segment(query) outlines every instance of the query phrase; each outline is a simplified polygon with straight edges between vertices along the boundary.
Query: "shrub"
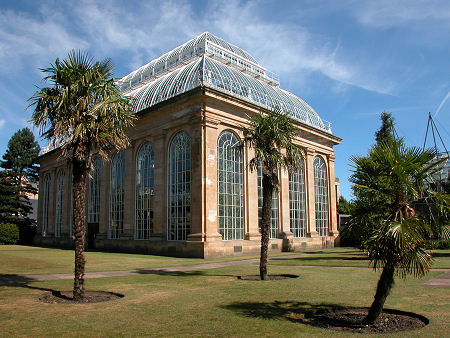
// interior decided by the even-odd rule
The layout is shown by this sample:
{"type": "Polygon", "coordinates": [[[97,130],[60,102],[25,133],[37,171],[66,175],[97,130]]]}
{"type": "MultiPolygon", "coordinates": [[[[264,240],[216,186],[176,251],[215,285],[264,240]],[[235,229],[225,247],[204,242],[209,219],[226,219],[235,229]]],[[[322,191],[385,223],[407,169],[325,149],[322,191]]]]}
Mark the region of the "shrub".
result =
{"type": "Polygon", "coordinates": [[[17,225],[12,223],[0,223],[0,244],[16,244],[19,239],[19,229],[17,225]]]}
{"type": "Polygon", "coordinates": [[[431,240],[429,242],[431,249],[435,249],[433,250],[440,249],[450,249],[450,240],[431,240]]]}
{"type": "Polygon", "coordinates": [[[36,222],[28,218],[24,218],[19,220],[18,229],[19,227],[19,239],[18,243],[21,244],[28,245],[32,245],[33,243],[34,236],[36,235],[37,229],[36,222]]]}

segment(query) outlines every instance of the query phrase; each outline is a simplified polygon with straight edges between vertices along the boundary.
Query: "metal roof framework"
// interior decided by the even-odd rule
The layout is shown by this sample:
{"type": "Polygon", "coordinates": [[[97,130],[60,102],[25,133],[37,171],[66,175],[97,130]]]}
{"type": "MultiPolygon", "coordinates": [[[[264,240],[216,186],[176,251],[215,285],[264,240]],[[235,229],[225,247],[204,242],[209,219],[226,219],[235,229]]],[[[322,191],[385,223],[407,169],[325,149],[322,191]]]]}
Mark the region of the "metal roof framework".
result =
{"type": "Polygon", "coordinates": [[[134,110],[138,112],[178,95],[200,86],[210,87],[247,101],[265,109],[278,109],[289,114],[295,119],[331,134],[331,124],[321,119],[314,109],[303,100],[291,93],[280,88],[278,76],[268,71],[256,62],[252,56],[240,48],[229,43],[208,32],[206,32],[191,40],[132,72],[118,81],[123,94],[136,98],[134,110]]]}

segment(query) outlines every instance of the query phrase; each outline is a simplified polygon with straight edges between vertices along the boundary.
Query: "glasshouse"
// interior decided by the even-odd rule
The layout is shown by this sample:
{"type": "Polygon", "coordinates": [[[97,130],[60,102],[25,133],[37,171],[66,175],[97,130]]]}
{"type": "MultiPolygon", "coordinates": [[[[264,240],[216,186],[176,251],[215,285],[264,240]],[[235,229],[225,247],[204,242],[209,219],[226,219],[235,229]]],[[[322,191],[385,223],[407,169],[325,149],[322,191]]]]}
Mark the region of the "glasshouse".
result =
{"type": "MultiPolygon", "coordinates": [[[[88,248],[129,252],[139,252],[192,257],[215,257],[259,252],[260,244],[259,222],[261,217],[262,195],[261,169],[250,171],[248,164],[255,154],[252,148],[235,147],[243,142],[240,126],[247,124],[250,116],[269,109],[281,110],[292,116],[297,128],[296,142],[304,148],[303,167],[295,172],[279,171],[279,190],[273,195],[270,251],[292,251],[315,247],[333,246],[339,240],[337,231],[335,161],[333,147],[342,140],[332,134],[330,123],[324,121],[304,100],[281,88],[278,76],[268,71],[244,50],[206,32],[132,72],[118,81],[122,94],[135,98],[134,109],[139,119],[127,132],[132,144],[128,148],[111,154],[110,162],[94,157],[94,167],[87,184],[86,208],[87,226],[86,241],[88,248]]],[[[69,247],[73,245],[72,230],[72,172],[65,159],[61,158],[58,146],[51,144],[40,155],[39,228],[36,240],[43,245],[69,247]]]]}

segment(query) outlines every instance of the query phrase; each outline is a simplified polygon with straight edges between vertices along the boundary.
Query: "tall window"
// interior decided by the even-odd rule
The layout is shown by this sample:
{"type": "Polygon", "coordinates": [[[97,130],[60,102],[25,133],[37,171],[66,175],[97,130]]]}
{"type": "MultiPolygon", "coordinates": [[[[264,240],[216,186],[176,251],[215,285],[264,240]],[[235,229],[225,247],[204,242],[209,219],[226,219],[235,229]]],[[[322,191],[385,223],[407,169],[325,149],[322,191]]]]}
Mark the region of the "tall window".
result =
{"type": "Polygon", "coordinates": [[[316,157],[314,160],[314,175],[315,197],[316,221],[316,228],[319,236],[328,236],[328,193],[327,172],[326,165],[322,158],[316,157]]]}
{"type": "Polygon", "coordinates": [[[43,192],[43,204],[42,225],[42,235],[43,237],[47,236],[49,219],[49,208],[50,192],[51,178],[49,174],[47,174],[44,179],[43,192]]]}
{"type": "Polygon", "coordinates": [[[55,230],[55,237],[59,237],[61,236],[61,232],[63,216],[64,193],[64,189],[65,173],[62,169],[58,171],[57,178],[56,204],[55,230]]]}
{"type": "Polygon", "coordinates": [[[91,176],[89,179],[88,202],[88,223],[99,223],[99,200],[100,188],[101,166],[101,162],[100,158],[96,158],[93,163],[93,167],[92,169],[91,176]]]}
{"type": "Polygon", "coordinates": [[[123,228],[124,195],[124,151],[119,151],[114,158],[111,165],[111,172],[110,195],[110,217],[109,234],[109,238],[114,239],[120,238],[123,228]]]}
{"type": "Polygon", "coordinates": [[[144,239],[142,240],[150,239],[150,235],[153,229],[153,208],[152,204],[154,183],[154,154],[153,149],[150,143],[145,143],[140,149],[136,161],[136,192],[135,225],[135,239],[144,239]]]}
{"type": "Polygon", "coordinates": [[[220,134],[218,141],[218,222],[219,220],[218,230],[224,240],[238,240],[244,238],[244,211],[243,169],[242,152],[240,148],[240,142],[233,132],[225,131],[220,134]]]}
{"type": "Polygon", "coordinates": [[[168,227],[167,236],[168,240],[181,241],[186,239],[191,230],[191,141],[189,135],[185,132],[179,132],[173,139],[169,146],[168,169],[169,167],[168,188],[168,227]]]}
{"type": "MultiPolygon", "coordinates": [[[[279,224],[278,210],[279,200],[279,195],[278,191],[273,191],[272,198],[271,222],[270,233],[270,238],[278,238],[279,224]]],[[[258,193],[258,221],[260,232],[261,230],[262,215],[263,197],[263,187],[262,180],[263,176],[262,167],[261,163],[258,163],[257,171],[258,193]]]]}
{"type": "Polygon", "coordinates": [[[306,214],[305,191],[305,176],[302,162],[301,168],[297,171],[289,173],[289,192],[290,214],[290,228],[292,233],[294,237],[305,237],[306,233],[306,214]]]}

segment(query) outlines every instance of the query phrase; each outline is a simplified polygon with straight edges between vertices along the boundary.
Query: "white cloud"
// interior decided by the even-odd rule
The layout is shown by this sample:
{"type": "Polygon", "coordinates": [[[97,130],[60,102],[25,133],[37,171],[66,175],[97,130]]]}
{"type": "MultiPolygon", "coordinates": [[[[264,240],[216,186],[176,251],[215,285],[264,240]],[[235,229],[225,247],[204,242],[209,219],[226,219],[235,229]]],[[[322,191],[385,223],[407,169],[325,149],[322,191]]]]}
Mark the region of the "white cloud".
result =
{"type": "Polygon", "coordinates": [[[0,11],[0,70],[4,73],[11,73],[20,71],[25,63],[36,65],[48,64],[49,60],[54,61],[56,55],[60,55],[64,54],[69,50],[76,47],[81,48],[86,48],[90,45],[82,39],[74,35],[64,28],[64,26],[54,18],[49,18],[37,19],[27,14],[9,10],[7,11],[0,11]]]}
{"type": "Polygon", "coordinates": [[[261,12],[259,3],[250,1],[243,3],[238,1],[220,2],[208,2],[202,13],[198,12],[189,1],[145,2],[128,11],[122,3],[110,1],[106,7],[103,3],[92,1],[81,1],[76,3],[65,3],[51,9],[45,2],[41,7],[39,16],[10,11],[0,11],[0,70],[6,72],[16,71],[31,59],[36,67],[49,64],[58,56],[62,57],[71,49],[89,49],[92,55],[111,56],[118,52],[126,54],[130,71],[136,68],[204,31],[208,30],[245,49],[258,59],[267,68],[280,74],[282,81],[306,84],[309,77],[316,72],[340,83],[359,87],[372,91],[387,93],[391,92],[394,85],[387,80],[378,78],[377,73],[368,73],[364,66],[347,59],[343,48],[338,41],[312,33],[300,24],[287,21],[273,22],[261,12]]]}
{"type": "Polygon", "coordinates": [[[371,26],[385,28],[396,26],[408,25],[412,23],[417,24],[421,22],[426,25],[431,20],[439,20],[443,24],[448,26],[448,20],[450,20],[450,4],[448,0],[398,0],[394,1],[390,0],[379,0],[375,1],[362,1],[351,4],[350,7],[357,15],[359,21],[364,24],[371,26]]]}
{"type": "Polygon", "coordinates": [[[237,1],[231,1],[226,4],[216,4],[214,8],[210,8],[208,12],[213,13],[209,23],[213,27],[226,39],[244,48],[254,56],[265,66],[283,76],[282,80],[295,74],[297,81],[304,82],[314,72],[318,72],[338,82],[382,93],[389,93],[393,90],[394,84],[385,79],[380,79],[375,73],[369,74],[364,67],[355,62],[346,62],[344,51],[339,42],[310,32],[305,27],[291,22],[270,22],[258,15],[258,3],[249,2],[244,5],[237,1]]]}
{"type": "Polygon", "coordinates": [[[0,120],[0,130],[2,128],[6,121],[7,120],[1,119],[0,120]]]}

